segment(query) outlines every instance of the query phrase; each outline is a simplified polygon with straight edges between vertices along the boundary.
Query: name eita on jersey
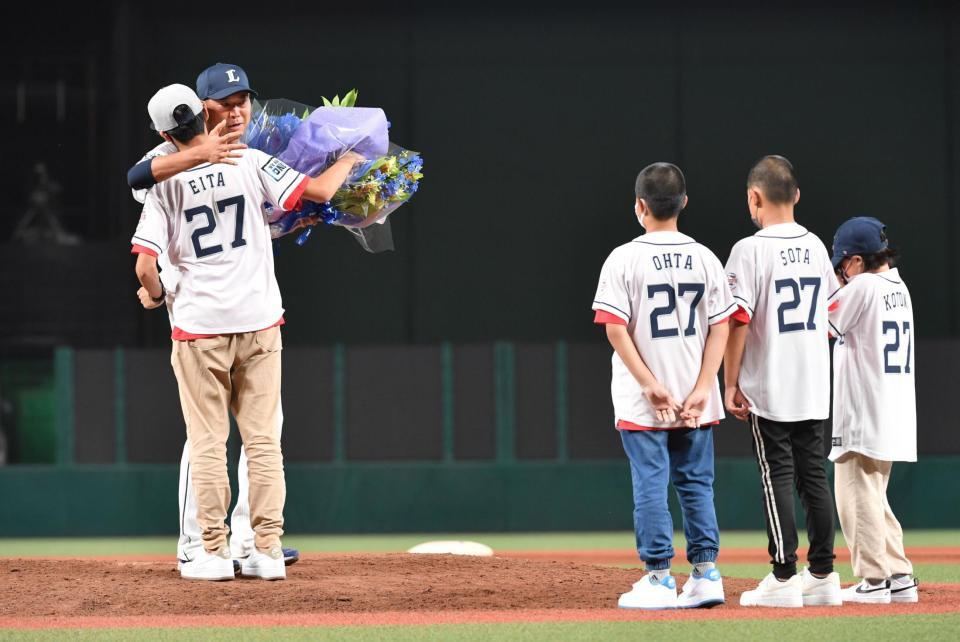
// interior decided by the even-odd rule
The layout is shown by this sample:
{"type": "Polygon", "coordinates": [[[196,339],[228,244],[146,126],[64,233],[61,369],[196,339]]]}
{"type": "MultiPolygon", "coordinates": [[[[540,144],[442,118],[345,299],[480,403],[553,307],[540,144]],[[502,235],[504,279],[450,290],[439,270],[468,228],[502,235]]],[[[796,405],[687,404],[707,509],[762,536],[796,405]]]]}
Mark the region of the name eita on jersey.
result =
{"type": "Polygon", "coordinates": [[[222,172],[217,172],[216,174],[212,173],[201,176],[195,179],[190,179],[187,183],[191,189],[194,195],[199,194],[203,191],[217,187],[223,187],[225,184],[222,172]],[[216,176],[216,181],[214,181],[214,176],[216,176]]]}

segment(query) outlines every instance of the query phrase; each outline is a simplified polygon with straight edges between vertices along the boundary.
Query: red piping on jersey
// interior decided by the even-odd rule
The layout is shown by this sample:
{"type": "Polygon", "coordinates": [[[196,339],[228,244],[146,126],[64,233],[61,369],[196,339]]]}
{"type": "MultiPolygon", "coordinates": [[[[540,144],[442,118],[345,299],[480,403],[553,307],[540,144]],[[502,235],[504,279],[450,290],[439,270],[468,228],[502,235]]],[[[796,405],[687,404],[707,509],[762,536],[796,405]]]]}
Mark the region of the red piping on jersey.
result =
{"type": "Polygon", "coordinates": [[[603,310],[597,310],[595,315],[594,322],[596,324],[607,324],[628,325],[627,321],[616,315],[603,310]]]}
{"type": "Polygon", "coordinates": [[[750,324],[750,317],[748,313],[742,306],[738,306],[737,311],[730,315],[729,319],[738,321],[744,324],[750,324]]]}
{"type": "MultiPolygon", "coordinates": [[[[643,426],[620,419],[616,422],[616,427],[618,430],[639,431],[653,431],[670,430],[688,428],[684,426],[672,427],[653,427],[643,426]]],[[[720,421],[714,421],[705,424],[701,424],[697,427],[699,428],[718,425],[720,421]]]]}
{"type": "MultiPolygon", "coordinates": [[[[187,332],[175,326],[172,331],[171,338],[177,341],[185,341],[208,338],[212,338],[218,336],[226,336],[230,334],[238,334],[238,333],[212,334],[195,334],[187,332]]],[[[259,331],[265,330],[284,325],[285,321],[282,316],[277,322],[259,331]]]]}
{"type": "Polygon", "coordinates": [[[293,191],[288,198],[285,203],[282,204],[282,210],[289,211],[294,209],[298,203],[302,195],[305,190],[310,179],[310,177],[305,176],[301,182],[293,191]]]}
{"type": "Polygon", "coordinates": [[[150,248],[136,244],[132,244],[131,254],[138,254],[142,253],[147,254],[155,258],[158,257],[158,253],[154,250],[150,248]]]}
{"type": "Polygon", "coordinates": [[[833,302],[832,302],[828,308],[828,312],[832,312],[839,308],[840,304],[840,300],[839,299],[833,302]]]}

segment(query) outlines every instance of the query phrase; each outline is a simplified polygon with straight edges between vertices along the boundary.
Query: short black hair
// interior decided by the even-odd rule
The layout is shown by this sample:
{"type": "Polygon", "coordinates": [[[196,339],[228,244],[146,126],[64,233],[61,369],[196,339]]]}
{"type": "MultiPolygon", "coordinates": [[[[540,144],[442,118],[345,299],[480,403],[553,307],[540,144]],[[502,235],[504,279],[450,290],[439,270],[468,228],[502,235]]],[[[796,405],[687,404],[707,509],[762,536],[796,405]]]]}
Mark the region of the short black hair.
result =
{"type": "Polygon", "coordinates": [[[784,204],[791,205],[795,203],[798,191],[798,180],[796,170],[787,158],[777,155],[768,155],[759,160],[749,172],[747,180],[747,188],[753,187],[758,188],[769,201],[775,204],[784,204]]]}
{"type": "Polygon", "coordinates": [[[676,217],[683,208],[686,194],[685,179],[681,170],[674,164],[663,162],[658,162],[645,167],[639,174],[636,180],[635,189],[636,197],[645,201],[652,215],[658,220],[666,220],[676,217]]]}
{"type": "Polygon", "coordinates": [[[864,262],[864,267],[865,271],[873,271],[885,265],[890,267],[894,267],[899,254],[897,250],[891,247],[888,247],[878,252],[870,254],[859,254],[864,262]]]}
{"type": "Polygon", "coordinates": [[[181,104],[175,108],[173,114],[178,126],[173,129],[167,131],[166,133],[179,142],[184,143],[188,142],[196,136],[204,132],[204,126],[203,111],[199,114],[194,115],[192,109],[185,104],[181,104]]]}

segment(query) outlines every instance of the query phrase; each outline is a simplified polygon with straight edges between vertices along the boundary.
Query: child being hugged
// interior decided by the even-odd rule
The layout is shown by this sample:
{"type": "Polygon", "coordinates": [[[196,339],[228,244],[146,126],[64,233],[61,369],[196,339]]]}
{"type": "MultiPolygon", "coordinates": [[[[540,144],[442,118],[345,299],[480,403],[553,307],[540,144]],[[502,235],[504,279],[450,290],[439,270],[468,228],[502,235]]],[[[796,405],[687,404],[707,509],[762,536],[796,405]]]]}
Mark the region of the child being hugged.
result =
{"type": "Polygon", "coordinates": [[[882,604],[893,602],[918,602],[918,592],[911,563],[905,556],[902,531],[885,495],[894,461],[916,462],[916,417],[913,344],[915,330],[910,292],[893,263],[897,253],[889,247],[884,224],[872,217],[855,217],[842,224],[835,234],[832,263],[845,286],[832,297],[830,320],[832,332],[839,338],[834,348],[834,385],[832,449],[828,458],[835,463],[835,495],[841,527],[850,551],[854,575],[862,581],[842,591],[843,602],[882,604]]]}
{"type": "Polygon", "coordinates": [[[648,573],[618,600],[621,608],[660,609],[706,607],[724,602],[722,579],[715,565],[720,542],[713,497],[714,464],[712,427],[724,416],[717,375],[729,333],[727,319],[736,309],[721,263],[711,251],[677,229],[677,218],[687,203],[685,180],[680,169],[670,163],[656,163],[643,169],[636,181],[634,213],[647,233],[613,250],[603,266],[593,306],[596,324],[603,324],[615,352],[612,358],[612,393],[616,425],[631,467],[637,551],[648,573]],[[679,597],[671,572],[673,524],[668,507],[667,487],[671,480],[679,497],[687,546],[687,558],[694,568],[679,597]]]}

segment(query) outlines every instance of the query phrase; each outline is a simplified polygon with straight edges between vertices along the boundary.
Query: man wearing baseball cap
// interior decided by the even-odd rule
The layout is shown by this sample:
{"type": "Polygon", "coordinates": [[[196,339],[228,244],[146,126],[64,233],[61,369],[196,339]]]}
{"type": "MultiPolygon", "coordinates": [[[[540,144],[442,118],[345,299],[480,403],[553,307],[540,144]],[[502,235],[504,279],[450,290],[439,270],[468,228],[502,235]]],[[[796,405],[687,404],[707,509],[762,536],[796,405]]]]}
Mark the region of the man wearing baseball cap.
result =
{"type": "Polygon", "coordinates": [[[196,94],[203,102],[207,115],[207,125],[210,135],[204,145],[178,152],[172,144],[166,142],[156,147],[141,158],[128,172],[128,184],[134,192],[134,198],[140,202],[145,200],[147,190],[156,183],[204,163],[218,163],[235,164],[238,150],[247,147],[237,142],[251,119],[252,105],[251,100],[258,95],[251,87],[246,72],[237,65],[218,63],[203,70],[198,77],[196,94]]]}
{"type": "Polygon", "coordinates": [[[835,233],[832,262],[844,286],[830,297],[830,331],[839,338],[834,347],[834,381],[832,449],[828,458],[835,463],[835,495],[840,524],[850,551],[853,573],[861,582],[840,591],[844,602],[875,604],[918,601],[917,581],[912,577],[912,564],[905,555],[902,530],[886,497],[893,461],[916,462],[916,417],[913,345],[915,330],[910,293],[894,262],[897,253],[890,247],[883,222],[871,217],[855,217],[843,223],[835,233]]]}
{"type": "MultiPolygon", "coordinates": [[[[204,142],[181,151],[170,141],[166,141],[149,152],[127,173],[135,200],[143,204],[154,184],[206,162],[235,164],[245,146],[237,143],[251,118],[251,96],[256,96],[245,71],[237,65],[218,63],[203,70],[197,78],[198,93],[189,92],[193,100],[203,100],[199,113],[205,114],[209,134],[204,142]]],[[[178,497],[179,509],[179,538],[177,550],[178,567],[195,558],[202,547],[201,529],[197,521],[197,502],[190,476],[189,442],[185,442],[182,454],[178,497]]],[[[253,551],[254,533],[250,525],[249,486],[246,452],[242,449],[238,470],[238,500],[231,517],[231,553],[236,560],[247,557],[253,551]]],[[[166,254],[160,254],[157,258],[165,288],[167,307],[172,327],[176,325],[173,316],[173,294],[176,290],[178,272],[170,268],[166,254]]],[[[173,114],[157,112],[157,122],[151,122],[150,127],[159,134],[184,124],[172,122],[173,114]]],[[[294,563],[300,558],[297,549],[283,548],[286,564],[294,563]]],[[[278,432],[282,427],[282,409],[278,414],[278,432]]],[[[158,106],[155,95],[150,104],[158,106]]],[[[154,112],[148,107],[152,121],[154,112]]]]}

